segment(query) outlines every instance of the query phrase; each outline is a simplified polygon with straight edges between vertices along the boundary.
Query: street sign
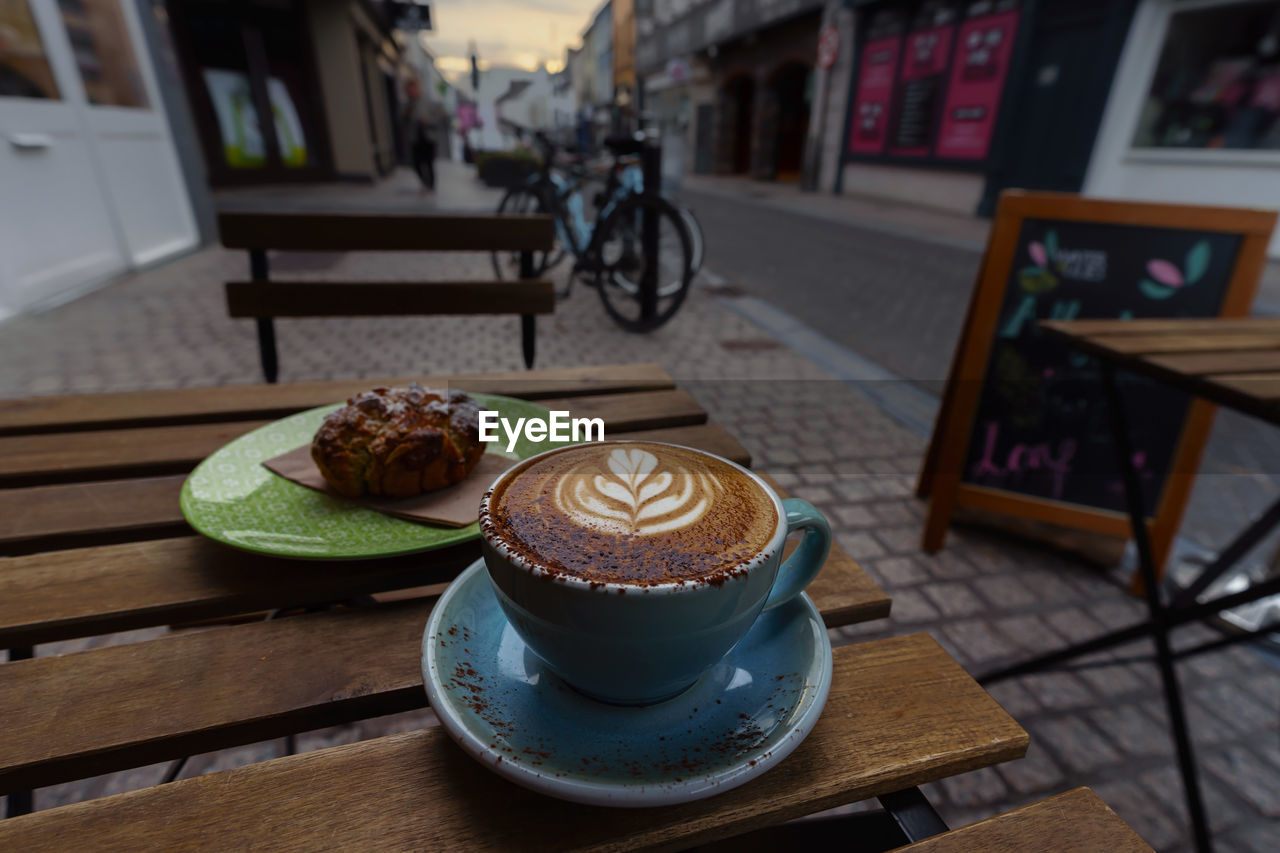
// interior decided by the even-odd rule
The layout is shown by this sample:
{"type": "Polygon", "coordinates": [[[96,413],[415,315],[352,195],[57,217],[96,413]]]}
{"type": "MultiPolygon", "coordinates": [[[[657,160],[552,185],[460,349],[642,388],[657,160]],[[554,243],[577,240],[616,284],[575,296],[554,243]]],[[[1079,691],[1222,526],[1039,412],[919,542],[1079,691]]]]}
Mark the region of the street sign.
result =
{"type": "Polygon", "coordinates": [[[426,31],[433,30],[431,6],[427,0],[387,0],[384,8],[393,29],[407,32],[426,31]]]}
{"type": "Polygon", "coordinates": [[[829,23],[822,28],[819,37],[817,63],[821,69],[827,70],[834,66],[839,53],[840,39],[838,30],[834,24],[829,23]]]}

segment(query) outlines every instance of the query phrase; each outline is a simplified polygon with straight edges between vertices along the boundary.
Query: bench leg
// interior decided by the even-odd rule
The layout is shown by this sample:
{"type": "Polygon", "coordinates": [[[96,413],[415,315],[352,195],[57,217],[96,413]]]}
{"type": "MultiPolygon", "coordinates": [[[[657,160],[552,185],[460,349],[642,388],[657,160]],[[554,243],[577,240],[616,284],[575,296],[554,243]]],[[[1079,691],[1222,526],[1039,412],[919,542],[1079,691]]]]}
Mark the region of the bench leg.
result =
{"type": "Polygon", "coordinates": [[[536,315],[521,315],[521,324],[522,346],[525,365],[527,369],[532,369],[535,358],[536,328],[536,315]]]}
{"type": "MultiPolygon", "coordinates": [[[[259,317],[257,321],[257,328],[261,363],[266,381],[270,383],[276,383],[278,375],[278,364],[273,317],[259,317]]],[[[266,285],[269,280],[269,261],[266,251],[261,249],[250,249],[249,254],[251,279],[266,285]]]]}
{"type": "MultiPolygon", "coordinates": [[[[532,315],[522,315],[521,320],[522,346],[524,361],[527,369],[532,369],[535,357],[536,327],[536,317],[532,315]]],[[[537,275],[534,264],[534,254],[530,251],[523,251],[520,255],[520,279],[535,279],[537,275]]]]}
{"type": "Polygon", "coordinates": [[[257,320],[257,326],[261,363],[266,383],[276,383],[278,376],[278,363],[273,318],[260,316],[257,320]]]}

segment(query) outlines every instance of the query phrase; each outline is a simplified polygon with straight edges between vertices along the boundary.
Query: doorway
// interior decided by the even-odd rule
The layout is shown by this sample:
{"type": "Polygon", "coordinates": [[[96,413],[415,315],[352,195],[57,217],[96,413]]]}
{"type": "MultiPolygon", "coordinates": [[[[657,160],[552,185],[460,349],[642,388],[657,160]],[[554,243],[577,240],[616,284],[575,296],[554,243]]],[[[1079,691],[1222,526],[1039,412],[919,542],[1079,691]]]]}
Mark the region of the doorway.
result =
{"type": "Polygon", "coordinates": [[[752,141],[756,88],[754,78],[744,74],[732,78],[722,87],[720,95],[720,171],[732,174],[747,174],[751,167],[752,141]]]}
{"type": "Polygon", "coordinates": [[[1001,189],[1010,187],[1078,193],[1082,186],[1108,93],[1133,11],[1132,0],[1043,0],[1038,9],[1026,56],[1028,67],[1019,77],[1010,107],[1019,116],[1007,139],[1005,163],[988,177],[979,213],[990,216],[1001,189]]]}
{"type": "Polygon", "coordinates": [[[810,67],[801,63],[789,63],[777,71],[771,80],[777,105],[776,136],[773,176],[777,181],[798,181],[803,167],[805,144],[809,126],[812,71],[810,67]]]}

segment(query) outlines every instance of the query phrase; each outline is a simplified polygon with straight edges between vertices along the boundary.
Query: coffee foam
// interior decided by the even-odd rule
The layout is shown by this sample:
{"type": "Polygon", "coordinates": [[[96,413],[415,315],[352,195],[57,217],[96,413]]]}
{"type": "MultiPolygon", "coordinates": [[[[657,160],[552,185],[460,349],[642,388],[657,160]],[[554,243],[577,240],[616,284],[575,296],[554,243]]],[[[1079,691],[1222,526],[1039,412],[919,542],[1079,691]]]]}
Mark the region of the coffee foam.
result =
{"type": "Polygon", "coordinates": [[[722,461],[687,449],[657,444],[608,442],[581,446],[549,455],[517,468],[491,496],[481,519],[485,529],[527,561],[554,573],[561,572],[594,581],[648,584],[695,579],[743,564],[766,547],[776,531],[778,516],[772,497],[749,476],[722,461]]]}

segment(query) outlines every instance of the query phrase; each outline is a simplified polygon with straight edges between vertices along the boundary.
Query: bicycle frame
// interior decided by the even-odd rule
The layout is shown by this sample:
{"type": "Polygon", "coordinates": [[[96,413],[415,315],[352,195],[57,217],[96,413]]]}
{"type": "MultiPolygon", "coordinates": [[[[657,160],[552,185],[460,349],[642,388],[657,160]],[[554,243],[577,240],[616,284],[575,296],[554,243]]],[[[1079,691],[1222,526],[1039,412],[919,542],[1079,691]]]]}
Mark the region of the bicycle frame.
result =
{"type": "Polygon", "coordinates": [[[584,180],[573,183],[548,167],[526,179],[526,186],[535,193],[540,183],[548,183],[554,190],[551,214],[559,237],[575,257],[582,258],[591,253],[596,223],[604,220],[626,198],[643,192],[643,171],[638,165],[632,164],[620,169],[612,168],[605,186],[605,203],[600,207],[594,220],[588,221],[585,214],[585,205],[580,188],[584,180]]]}

